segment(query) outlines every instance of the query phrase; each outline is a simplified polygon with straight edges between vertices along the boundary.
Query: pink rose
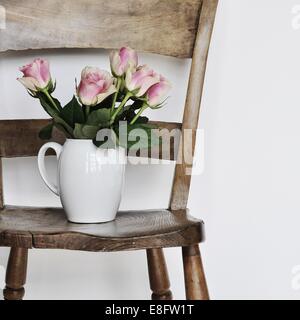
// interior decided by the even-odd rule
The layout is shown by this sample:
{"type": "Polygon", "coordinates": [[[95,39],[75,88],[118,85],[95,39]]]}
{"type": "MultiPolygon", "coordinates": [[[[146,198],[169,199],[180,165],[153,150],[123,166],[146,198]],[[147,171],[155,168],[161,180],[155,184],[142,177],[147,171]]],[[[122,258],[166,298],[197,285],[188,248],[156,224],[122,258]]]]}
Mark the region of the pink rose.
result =
{"type": "Polygon", "coordinates": [[[21,78],[16,79],[21,82],[28,90],[35,92],[47,88],[52,81],[51,78],[49,66],[49,62],[46,60],[40,58],[36,59],[32,62],[32,63],[20,68],[20,70],[25,75],[21,78]]]}
{"type": "Polygon", "coordinates": [[[135,70],[128,70],[126,74],[125,85],[126,83],[126,88],[136,96],[141,97],[146,93],[149,88],[160,81],[160,76],[147,66],[146,65],[140,67],[134,71],[135,70]]]}
{"type": "Polygon", "coordinates": [[[123,47],[118,51],[112,51],[110,55],[110,59],[111,69],[114,75],[117,76],[122,76],[126,74],[127,70],[131,68],[135,69],[138,65],[138,56],[136,52],[132,49],[127,47],[123,47]]]}
{"type": "Polygon", "coordinates": [[[172,87],[170,83],[167,79],[162,76],[160,76],[160,82],[156,84],[153,85],[147,92],[146,96],[147,100],[147,104],[152,108],[156,108],[160,106],[164,102],[167,97],[168,94],[172,87]]]}
{"type": "Polygon", "coordinates": [[[88,106],[94,106],[100,103],[112,94],[116,92],[116,89],[114,85],[114,80],[110,73],[99,69],[94,67],[86,67],[82,72],[81,77],[81,81],[77,89],[77,94],[82,104],[88,106]]]}

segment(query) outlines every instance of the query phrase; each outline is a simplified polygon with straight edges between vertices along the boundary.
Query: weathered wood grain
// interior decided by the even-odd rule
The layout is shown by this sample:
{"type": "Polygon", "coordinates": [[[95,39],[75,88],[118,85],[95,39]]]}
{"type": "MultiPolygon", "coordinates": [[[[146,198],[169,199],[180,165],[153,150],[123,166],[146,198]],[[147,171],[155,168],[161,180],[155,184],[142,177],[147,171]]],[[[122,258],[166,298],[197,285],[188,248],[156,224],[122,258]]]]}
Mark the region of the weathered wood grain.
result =
{"type": "Polygon", "coordinates": [[[4,202],[3,187],[3,177],[2,160],[0,156],[0,211],[4,206],[4,202]]]}
{"type": "MultiPolygon", "coordinates": [[[[200,17],[199,28],[197,35],[193,57],[186,102],[182,128],[183,133],[186,129],[192,130],[192,157],[194,154],[196,139],[196,131],[198,127],[198,122],[202,96],[206,69],[208,55],[218,1],[219,0],[203,0],[203,3],[200,17]]],[[[180,155],[176,166],[170,206],[172,210],[186,209],[187,205],[191,180],[191,165],[180,155]]],[[[181,142],[179,149],[179,154],[184,155],[184,142],[181,142]]]]}
{"type": "Polygon", "coordinates": [[[10,252],[7,269],[6,276],[6,286],[3,292],[5,300],[22,300],[24,296],[25,292],[24,285],[26,283],[27,267],[28,253],[28,249],[12,247],[10,252]]]}
{"type": "Polygon", "coordinates": [[[63,209],[8,207],[0,212],[0,246],[15,246],[29,248],[48,248],[93,251],[117,251],[147,249],[166,247],[184,246],[201,242],[204,237],[204,227],[202,221],[197,220],[188,216],[185,211],[171,212],[167,210],[141,211],[119,212],[115,221],[102,224],[76,224],[68,222],[64,213],[63,209]]]}
{"type": "Polygon", "coordinates": [[[183,247],[182,251],[183,255],[184,271],[185,280],[186,296],[187,300],[209,300],[209,294],[206,281],[204,270],[200,253],[199,246],[197,245],[193,245],[195,246],[183,247]]]}
{"type": "Polygon", "coordinates": [[[41,0],[37,1],[29,0],[2,0],[1,5],[5,7],[7,16],[6,29],[0,31],[0,51],[53,48],[118,48],[125,45],[130,46],[137,50],[185,58],[192,56],[193,49],[201,5],[201,0],[109,0],[75,0],[41,0]]]}
{"type": "Polygon", "coordinates": [[[163,122],[157,121],[151,121],[149,122],[159,128],[157,132],[155,128],[154,135],[161,137],[162,141],[161,145],[155,145],[148,149],[144,149],[136,153],[135,150],[128,150],[128,155],[130,156],[132,155],[138,157],[143,157],[155,159],[167,160],[176,161],[178,153],[180,143],[181,135],[181,128],[182,124],[180,123],[163,122]]]}
{"type": "MultiPolygon", "coordinates": [[[[49,120],[38,119],[40,120],[0,120],[0,156],[5,158],[16,157],[23,157],[36,156],[41,146],[47,142],[40,139],[38,135],[40,130],[51,122],[49,120]]],[[[63,144],[65,142],[65,138],[63,134],[57,130],[54,130],[53,141],[63,144]]]]}
{"type": "MultiPolygon", "coordinates": [[[[49,123],[49,120],[40,119],[42,120],[0,120],[0,157],[10,158],[13,157],[25,157],[36,156],[41,146],[47,142],[40,139],[38,135],[40,130],[49,123]]],[[[154,148],[147,153],[139,154],[134,152],[135,156],[146,156],[160,159],[175,160],[178,152],[181,124],[177,123],[157,122],[150,122],[156,125],[161,129],[167,129],[166,131],[162,131],[164,137],[168,135],[168,133],[175,129],[176,137],[174,140],[170,140],[169,151],[166,155],[159,146],[154,148]]],[[[63,144],[65,141],[65,137],[59,130],[54,129],[52,142],[53,141],[63,144]]]]}
{"type": "Polygon", "coordinates": [[[160,248],[157,249],[148,249],[147,252],[148,271],[149,275],[150,287],[153,292],[152,296],[152,300],[172,300],[172,293],[170,289],[170,284],[168,272],[163,250],[160,248]]]}

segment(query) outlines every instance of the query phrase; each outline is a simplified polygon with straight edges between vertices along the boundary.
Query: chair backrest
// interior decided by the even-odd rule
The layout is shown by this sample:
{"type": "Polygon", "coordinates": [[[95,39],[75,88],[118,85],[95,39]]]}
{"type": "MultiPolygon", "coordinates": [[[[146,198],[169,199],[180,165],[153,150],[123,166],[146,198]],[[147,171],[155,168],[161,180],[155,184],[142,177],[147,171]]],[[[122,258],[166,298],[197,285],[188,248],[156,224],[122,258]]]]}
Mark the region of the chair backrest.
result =
{"type": "Polygon", "coordinates": [[[6,10],[6,30],[1,32],[0,41],[0,51],[52,48],[117,48],[123,45],[128,45],[138,50],[179,57],[192,57],[193,50],[202,0],[75,0],[41,0],[37,1],[27,0],[2,0],[1,4],[6,10]]]}
{"type": "MultiPolygon", "coordinates": [[[[6,28],[0,30],[0,53],[12,50],[44,49],[57,48],[102,48],[111,49],[127,45],[137,50],[182,58],[193,58],[184,115],[183,124],[159,123],[160,127],[190,129],[193,135],[193,155],[205,74],[208,53],[214,22],[218,0],[74,0],[22,0],[2,0],[1,4],[6,10],[6,28]]],[[[37,155],[39,148],[43,143],[38,137],[38,133],[48,120],[2,120],[0,124],[0,157],[8,157],[31,156],[37,155]]],[[[181,160],[176,166],[175,175],[170,205],[170,209],[177,210],[186,208],[190,186],[191,176],[187,174],[188,164],[181,160]]],[[[4,205],[3,196],[1,160],[0,163],[0,208],[4,205]]],[[[54,140],[60,142],[65,140],[59,133],[55,133],[54,140]]],[[[183,153],[184,144],[181,140],[178,152],[183,153]]]]}

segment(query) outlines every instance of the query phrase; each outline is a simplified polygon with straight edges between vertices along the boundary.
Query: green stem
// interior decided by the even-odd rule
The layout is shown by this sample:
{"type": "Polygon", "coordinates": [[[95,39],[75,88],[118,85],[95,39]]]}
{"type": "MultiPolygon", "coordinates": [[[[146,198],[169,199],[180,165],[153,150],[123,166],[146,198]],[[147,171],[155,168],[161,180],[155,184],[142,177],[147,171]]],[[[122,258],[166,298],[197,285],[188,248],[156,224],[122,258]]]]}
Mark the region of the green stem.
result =
{"type": "Polygon", "coordinates": [[[42,90],[42,91],[46,96],[56,111],[51,111],[51,115],[49,112],[47,113],[53,118],[55,122],[64,127],[70,135],[71,136],[73,136],[73,128],[66,123],[59,115],[61,111],[57,105],[56,104],[52,97],[47,90],[47,89],[42,90]],[[58,114],[56,112],[57,110],[58,114]]]}
{"type": "Polygon", "coordinates": [[[53,107],[59,112],[61,111],[59,109],[52,97],[46,89],[42,90],[42,91],[46,96],[49,100],[53,107]]]}
{"type": "Polygon", "coordinates": [[[120,89],[122,83],[122,79],[118,78],[117,81],[117,88],[116,88],[117,90],[114,96],[114,98],[112,104],[111,110],[111,114],[113,114],[115,107],[115,106],[117,99],[120,89]]]}
{"type": "Polygon", "coordinates": [[[85,110],[86,120],[88,119],[90,112],[90,106],[85,106],[85,110]]]}
{"type": "Polygon", "coordinates": [[[147,103],[146,105],[145,103],[142,107],[131,122],[130,121],[130,125],[133,125],[138,119],[141,115],[148,107],[147,103]]]}
{"type": "Polygon", "coordinates": [[[130,92],[128,92],[125,97],[121,104],[120,104],[118,108],[112,116],[110,123],[113,124],[117,116],[125,105],[126,105],[127,101],[134,95],[130,92]]]}

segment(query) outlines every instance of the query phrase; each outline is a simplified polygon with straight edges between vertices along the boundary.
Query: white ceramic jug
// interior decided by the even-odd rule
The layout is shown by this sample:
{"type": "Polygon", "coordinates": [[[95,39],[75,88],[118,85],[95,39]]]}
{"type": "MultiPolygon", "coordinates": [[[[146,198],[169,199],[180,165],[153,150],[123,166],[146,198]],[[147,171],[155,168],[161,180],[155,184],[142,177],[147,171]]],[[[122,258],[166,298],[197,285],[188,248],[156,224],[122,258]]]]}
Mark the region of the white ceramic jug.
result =
{"type": "Polygon", "coordinates": [[[46,143],[40,150],[38,156],[38,164],[41,176],[50,190],[60,197],[67,216],[68,220],[75,223],[99,223],[111,221],[115,219],[121,200],[124,180],[126,156],[125,149],[121,148],[111,149],[101,149],[96,147],[91,140],[76,140],[68,139],[63,146],[56,143],[46,143]],[[56,152],[58,160],[58,185],[56,186],[51,183],[48,178],[45,166],[45,154],[48,149],[52,149],[56,152]]]}

